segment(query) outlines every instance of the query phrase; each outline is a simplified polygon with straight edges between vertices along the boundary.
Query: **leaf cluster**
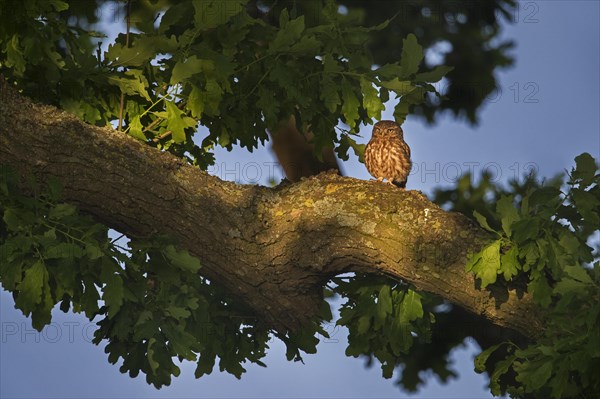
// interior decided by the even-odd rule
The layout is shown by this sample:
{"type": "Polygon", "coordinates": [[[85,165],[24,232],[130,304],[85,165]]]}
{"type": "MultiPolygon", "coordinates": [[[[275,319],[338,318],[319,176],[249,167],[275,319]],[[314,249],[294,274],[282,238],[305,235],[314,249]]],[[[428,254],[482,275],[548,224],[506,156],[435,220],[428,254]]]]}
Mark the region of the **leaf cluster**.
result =
{"type": "MultiPolygon", "coordinates": [[[[594,376],[600,362],[600,337],[598,330],[600,319],[600,263],[598,247],[595,251],[591,246],[598,237],[600,222],[600,177],[597,164],[590,154],[584,153],[575,158],[575,165],[565,182],[555,179],[544,185],[531,176],[511,194],[499,189],[485,193],[488,182],[484,179],[479,187],[471,187],[469,192],[458,187],[453,193],[440,192],[437,198],[446,199],[451,195],[471,201],[479,200],[479,207],[485,214],[475,209],[472,215],[482,227],[492,233],[495,238],[467,262],[466,269],[474,273],[483,288],[496,282],[500,275],[507,282],[525,279],[528,291],[536,303],[548,313],[545,335],[535,344],[522,348],[512,343],[496,345],[485,350],[476,361],[476,370],[484,372],[489,355],[503,345],[507,345],[508,356],[494,366],[490,386],[494,394],[500,394],[504,389],[517,396],[533,393],[555,398],[573,397],[583,392],[600,392],[600,386],[594,376]],[[503,383],[502,376],[513,372],[519,386],[503,383]]],[[[457,201],[458,206],[463,207],[464,203],[457,201]]]]}
{"type": "Polygon", "coordinates": [[[245,0],[222,2],[214,0],[184,0],[165,9],[160,1],[150,8],[158,18],[156,22],[133,19],[127,33],[119,35],[106,51],[93,52],[93,43],[98,42],[98,34],[70,23],[68,10],[71,3],[62,1],[46,2],[32,0],[29,7],[17,7],[12,18],[23,23],[0,30],[0,69],[30,97],[57,105],[92,124],[102,125],[122,123],[118,128],[142,141],[183,158],[204,169],[213,162],[212,149],[217,145],[230,149],[236,145],[252,150],[269,139],[268,132],[275,133],[281,123],[294,116],[299,130],[304,133],[311,131],[316,155],[326,146],[333,146],[342,159],[347,159],[349,147],[362,156],[362,149],[354,139],[361,124],[370,124],[381,117],[385,102],[393,95],[400,100],[393,113],[398,122],[404,121],[413,105],[424,102],[426,93],[438,94],[432,84],[441,80],[452,68],[441,66],[422,73],[423,50],[412,33],[403,39],[401,60],[373,68],[374,61],[367,48],[372,33],[384,29],[390,20],[366,28],[354,16],[341,14],[336,3],[330,0],[314,2],[313,16],[300,14],[295,7],[283,8],[277,14],[277,23],[271,24],[248,13],[245,0]],[[198,125],[207,128],[207,133],[198,133],[198,125]],[[340,121],[347,127],[336,131],[340,121]]]}
{"type": "MultiPolygon", "coordinates": [[[[349,333],[346,355],[354,357],[365,356],[369,365],[375,362],[381,364],[383,378],[392,378],[395,369],[399,368],[403,371],[398,377],[397,384],[414,392],[422,381],[419,373],[430,368],[443,381],[456,374],[449,369],[447,359],[448,347],[437,353],[430,352],[424,355],[424,348],[432,345],[431,339],[436,321],[436,316],[443,301],[430,295],[418,293],[407,284],[382,276],[360,274],[351,276],[333,278],[332,292],[347,300],[340,308],[340,317],[335,324],[348,328],[349,333]],[[425,365],[420,362],[422,355],[428,359],[425,365]],[[436,361],[430,362],[434,357],[436,361]]],[[[450,346],[460,343],[459,339],[450,346]]]]}
{"type": "MultiPolygon", "coordinates": [[[[338,2],[348,8],[348,12],[363,15],[365,24],[373,24],[393,13],[396,15],[385,30],[374,32],[369,47],[376,64],[382,65],[396,61],[401,58],[402,40],[408,33],[415,33],[421,45],[427,49],[428,56],[425,62],[426,68],[431,69],[438,65],[454,67],[440,84],[448,101],[435,96],[428,95],[425,102],[414,106],[410,116],[422,117],[429,122],[433,122],[446,110],[473,123],[478,123],[478,109],[491,98],[496,96],[498,88],[497,71],[512,66],[514,62],[513,42],[504,38],[502,34],[503,23],[527,23],[535,21],[540,11],[536,3],[520,2],[512,0],[467,1],[445,0],[420,0],[416,1],[396,0],[377,1],[363,0],[339,0],[338,2]]],[[[292,0],[270,0],[279,3],[292,0]]]]}
{"type": "MultiPolygon", "coordinates": [[[[111,363],[122,360],[121,371],[135,378],[140,372],[145,374],[147,382],[158,387],[169,384],[172,376],[178,376],[180,372],[177,362],[185,360],[197,362],[196,377],[211,373],[218,357],[219,369],[239,377],[244,372],[243,363],[250,362],[262,365],[261,359],[268,347],[269,333],[248,310],[198,274],[200,263],[186,251],[178,249],[175,242],[167,237],[131,238],[125,245],[122,238],[110,239],[108,228],[79,213],[75,206],[61,202],[61,188],[56,182],[42,186],[33,181],[23,182],[7,169],[3,169],[0,178],[0,282],[3,288],[13,293],[16,307],[32,319],[33,326],[39,330],[51,322],[51,311],[57,304],[63,312],[80,312],[99,326],[94,334],[93,343],[107,342],[105,350],[111,363]],[[27,187],[26,193],[19,187],[27,187]]],[[[297,350],[311,346],[285,337],[297,350]]]]}
{"type": "MultiPolygon", "coordinates": [[[[493,0],[482,2],[447,0],[421,0],[417,1],[395,0],[378,1],[366,0],[335,0],[341,12],[347,19],[364,26],[375,26],[388,19],[390,23],[383,29],[370,32],[370,38],[367,47],[373,58],[374,64],[379,66],[399,62],[402,56],[403,39],[412,32],[429,55],[424,61],[424,66],[428,72],[440,64],[455,68],[439,84],[453,101],[446,101],[434,95],[427,95],[423,104],[414,105],[410,115],[422,117],[432,123],[444,110],[449,110],[456,115],[464,117],[472,123],[477,123],[477,111],[496,90],[498,84],[494,73],[499,69],[510,67],[514,63],[513,55],[509,53],[513,46],[512,42],[501,37],[502,23],[533,22],[539,10],[535,4],[520,4],[513,0],[493,0]]],[[[248,14],[274,26],[278,25],[280,12],[286,8],[292,16],[304,15],[306,26],[311,27],[322,23],[321,12],[322,0],[249,0],[245,6],[248,14]]],[[[133,5],[139,20],[152,20],[153,14],[139,2],[133,5]]]]}

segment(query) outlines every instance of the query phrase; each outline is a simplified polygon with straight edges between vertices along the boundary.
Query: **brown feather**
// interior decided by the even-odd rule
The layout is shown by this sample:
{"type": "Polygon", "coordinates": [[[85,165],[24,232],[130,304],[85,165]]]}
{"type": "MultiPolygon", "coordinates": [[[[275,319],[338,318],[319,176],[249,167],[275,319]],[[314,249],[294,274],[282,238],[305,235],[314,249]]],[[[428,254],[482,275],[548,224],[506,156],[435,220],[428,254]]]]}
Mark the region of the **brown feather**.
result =
{"type": "Polygon", "coordinates": [[[411,155],[409,147],[403,138],[403,132],[400,126],[394,121],[380,121],[374,125],[372,136],[365,149],[364,155],[366,168],[372,176],[380,180],[385,180],[400,187],[405,187],[408,176],[412,165],[410,157],[411,155]]]}

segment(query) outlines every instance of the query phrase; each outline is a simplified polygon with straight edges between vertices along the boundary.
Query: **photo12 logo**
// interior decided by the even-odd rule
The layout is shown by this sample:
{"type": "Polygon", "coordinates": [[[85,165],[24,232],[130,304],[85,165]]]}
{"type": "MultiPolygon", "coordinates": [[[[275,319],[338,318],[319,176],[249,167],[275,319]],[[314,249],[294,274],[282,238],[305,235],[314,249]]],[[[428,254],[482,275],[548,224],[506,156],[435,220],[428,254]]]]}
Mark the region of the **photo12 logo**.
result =
{"type": "Polygon", "coordinates": [[[207,172],[212,175],[220,178],[221,180],[232,181],[243,184],[256,184],[272,182],[278,182],[285,174],[280,164],[273,162],[247,162],[243,163],[239,162],[230,163],[222,162],[207,167],[207,172]]]}
{"type": "Polygon", "coordinates": [[[38,331],[32,328],[30,322],[2,322],[0,325],[0,344],[21,343],[73,343],[77,340],[82,340],[86,342],[92,342],[97,326],[95,323],[86,323],[65,321],[60,323],[53,322],[45,326],[42,331],[38,331]]]}
{"type": "Polygon", "coordinates": [[[466,174],[470,175],[472,179],[483,174],[489,175],[491,182],[497,182],[504,178],[512,179],[518,181],[525,176],[538,173],[539,169],[538,165],[533,162],[520,163],[516,162],[508,166],[503,167],[500,163],[496,162],[473,162],[449,162],[443,163],[439,162],[431,163],[424,162],[418,163],[414,163],[410,173],[411,179],[418,179],[422,183],[457,183],[460,178],[466,174]]]}

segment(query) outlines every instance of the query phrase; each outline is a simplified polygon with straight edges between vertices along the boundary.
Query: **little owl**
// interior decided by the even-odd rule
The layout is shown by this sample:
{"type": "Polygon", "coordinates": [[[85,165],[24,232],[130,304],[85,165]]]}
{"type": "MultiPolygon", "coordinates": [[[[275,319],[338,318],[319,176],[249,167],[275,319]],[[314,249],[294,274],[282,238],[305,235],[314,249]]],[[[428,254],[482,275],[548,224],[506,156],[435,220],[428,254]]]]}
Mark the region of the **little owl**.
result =
{"type": "Polygon", "coordinates": [[[400,126],[396,122],[387,120],[383,120],[375,124],[372,132],[372,136],[365,149],[364,156],[365,165],[370,174],[378,180],[382,181],[386,179],[387,183],[395,185],[402,188],[405,188],[408,175],[411,169],[410,151],[409,147],[403,138],[403,132],[400,126]]]}

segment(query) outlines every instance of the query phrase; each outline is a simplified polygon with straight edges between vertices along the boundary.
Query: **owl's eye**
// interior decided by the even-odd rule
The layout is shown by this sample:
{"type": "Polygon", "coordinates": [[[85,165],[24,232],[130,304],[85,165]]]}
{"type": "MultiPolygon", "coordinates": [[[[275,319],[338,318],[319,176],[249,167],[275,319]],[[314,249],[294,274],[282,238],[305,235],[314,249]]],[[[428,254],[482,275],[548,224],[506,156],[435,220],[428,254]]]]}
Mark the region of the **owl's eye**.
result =
{"type": "Polygon", "coordinates": [[[393,133],[394,129],[393,128],[389,128],[387,129],[388,133],[393,133]]]}

